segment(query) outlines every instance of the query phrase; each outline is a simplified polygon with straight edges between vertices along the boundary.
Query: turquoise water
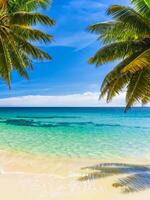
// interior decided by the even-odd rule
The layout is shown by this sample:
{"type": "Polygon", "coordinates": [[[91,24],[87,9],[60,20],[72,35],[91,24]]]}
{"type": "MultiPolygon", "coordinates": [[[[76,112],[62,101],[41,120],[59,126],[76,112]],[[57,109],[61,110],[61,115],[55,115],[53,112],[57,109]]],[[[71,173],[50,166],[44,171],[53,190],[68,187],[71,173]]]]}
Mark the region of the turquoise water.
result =
{"type": "Polygon", "coordinates": [[[122,108],[0,108],[0,149],[8,150],[12,150],[30,153],[52,155],[56,156],[79,157],[105,159],[110,158],[119,158],[130,157],[135,159],[139,156],[150,160],[150,108],[135,108],[125,114],[122,108]]]}

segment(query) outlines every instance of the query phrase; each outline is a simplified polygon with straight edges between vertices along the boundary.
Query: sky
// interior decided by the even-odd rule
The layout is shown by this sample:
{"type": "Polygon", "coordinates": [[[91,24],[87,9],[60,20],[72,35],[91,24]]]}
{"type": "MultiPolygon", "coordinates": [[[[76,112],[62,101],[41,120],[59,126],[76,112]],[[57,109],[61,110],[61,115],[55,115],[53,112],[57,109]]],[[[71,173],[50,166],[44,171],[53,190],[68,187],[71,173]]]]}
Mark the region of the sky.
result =
{"type": "Polygon", "coordinates": [[[97,68],[93,65],[89,65],[87,61],[97,51],[101,45],[96,39],[97,35],[90,33],[86,30],[87,26],[95,23],[109,20],[105,10],[112,4],[119,4],[128,5],[130,0],[56,0],[53,1],[50,9],[40,11],[45,14],[56,20],[56,25],[53,27],[38,27],[48,33],[52,34],[54,37],[52,43],[46,45],[44,44],[38,44],[39,47],[48,52],[52,56],[53,60],[49,62],[47,61],[42,62],[34,61],[34,70],[29,72],[30,80],[25,80],[18,76],[16,72],[13,72],[12,77],[12,86],[10,91],[4,83],[1,79],[0,81],[0,106],[121,106],[125,105],[124,100],[125,93],[121,93],[111,104],[107,105],[104,100],[98,101],[99,92],[100,86],[104,77],[113,67],[115,63],[110,63],[97,68]]]}

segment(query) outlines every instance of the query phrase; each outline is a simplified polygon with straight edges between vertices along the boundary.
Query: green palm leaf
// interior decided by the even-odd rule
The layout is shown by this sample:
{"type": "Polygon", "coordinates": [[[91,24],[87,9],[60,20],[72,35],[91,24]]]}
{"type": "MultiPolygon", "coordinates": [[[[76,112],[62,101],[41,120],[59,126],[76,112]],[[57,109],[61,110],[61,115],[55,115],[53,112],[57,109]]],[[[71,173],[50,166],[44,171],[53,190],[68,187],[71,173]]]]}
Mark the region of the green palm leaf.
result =
{"type": "Polygon", "coordinates": [[[149,7],[150,3],[149,0],[131,0],[132,3],[134,3],[135,7],[139,13],[140,13],[149,19],[150,15],[150,5],[149,7]]]}
{"type": "Polygon", "coordinates": [[[150,1],[148,0],[144,0],[145,3],[150,10],[150,1]]]}
{"type": "Polygon", "coordinates": [[[121,61],[111,72],[107,74],[103,81],[101,88],[100,94],[100,98],[105,96],[108,103],[118,94],[123,90],[127,90],[126,97],[127,106],[126,109],[127,110],[136,103],[139,102],[142,104],[147,104],[150,100],[150,80],[149,76],[150,64],[150,13],[149,4],[147,6],[148,0],[131,0],[135,7],[131,7],[133,8],[118,5],[114,5],[107,9],[107,14],[113,16],[113,21],[103,22],[92,25],[88,27],[88,30],[98,34],[98,39],[105,45],[98,50],[94,56],[89,59],[89,63],[98,66],[109,62],[116,61],[121,61]]]}
{"type": "Polygon", "coordinates": [[[118,64],[112,71],[108,73],[102,83],[101,88],[100,99],[104,97],[106,95],[108,96],[107,99],[108,102],[120,92],[126,85],[129,81],[132,76],[132,74],[128,73],[122,74],[121,71],[131,62],[141,53],[139,52],[128,57],[118,64]]]}
{"type": "Polygon", "coordinates": [[[110,43],[115,42],[124,41],[128,39],[130,40],[134,40],[138,39],[138,36],[142,34],[138,32],[138,34],[133,30],[129,28],[128,24],[122,23],[124,22],[119,21],[115,20],[117,21],[111,21],[98,23],[90,26],[88,27],[88,31],[93,32],[101,35],[97,38],[102,41],[104,43],[110,43]],[[123,30],[125,31],[122,31],[123,30]]]}
{"type": "Polygon", "coordinates": [[[10,73],[12,69],[12,61],[10,56],[9,49],[7,46],[7,45],[2,37],[0,35],[0,42],[2,50],[1,63],[2,64],[1,69],[1,74],[4,79],[7,83],[10,88],[11,77],[10,79],[10,73]]]}
{"type": "Polygon", "coordinates": [[[30,0],[11,0],[5,4],[5,7],[1,8],[0,13],[0,75],[7,83],[10,88],[11,80],[11,71],[16,70],[19,74],[19,75],[27,79],[29,78],[28,72],[27,68],[33,69],[33,65],[32,58],[37,59],[44,60],[46,59],[51,60],[51,56],[49,54],[37,47],[32,43],[33,41],[46,43],[52,41],[52,36],[38,29],[33,28],[32,25],[42,24],[43,25],[50,25],[48,26],[54,25],[55,21],[47,16],[37,12],[32,12],[36,9],[40,7],[45,8],[48,6],[49,0],[32,1],[30,0]]]}
{"type": "Polygon", "coordinates": [[[26,64],[24,60],[24,58],[19,52],[18,47],[17,49],[17,45],[14,41],[13,38],[9,37],[8,42],[9,46],[11,50],[11,54],[12,62],[13,67],[16,69],[21,76],[27,79],[29,79],[28,73],[27,72],[25,68],[26,68],[26,64]]]}
{"type": "Polygon", "coordinates": [[[25,11],[30,12],[37,9],[37,8],[41,8],[40,7],[45,9],[46,8],[50,6],[51,2],[50,0],[10,0],[8,1],[9,7],[8,5],[9,11],[10,12],[14,12],[18,11],[22,10],[20,11],[25,11]]]}
{"type": "Polygon", "coordinates": [[[145,105],[149,103],[150,102],[150,98],[148,94],[146,93],[142,100],[141,101],[142,105],[145,105]]]}
{"type": "Polygon", "coordinates": [[[10,23],[10,24],[14,24],[29,25],[34,25],[38,23],[44,24],[45,25],[49,25],[51,26],[55,24],[54,20],[53,20],[50,18],[49,17],[37,12],[33,13],[21,11],[20,12],[16,12],[9,15],[10,23]]]}
{"type": "Polygon", "coordinates": [[[11,25],[11,27],[10,27],[12,31],[20,35],[24,38],[28,39],[32,41],[41,41],[45,43],[50,42],[52,39],[53,38],[52,35],[47,34],[39,30],[31,28],[32,27],[22,25],[14,24],[15,25],[11,25]]]}
{"type": "Polygon", "coordinates": [[[25,52],[31,56],[36,59],[44,60],[45,59],[51,60],[51,56],[47,53],[40,49],[36,47],[27,41],[25,40],[21,37],[17,35],[12,33],[12,35],[16,42],[19,47],[25,52]]]}
{"type": "Polygon", "coordinates": [[[145,98],[145,94],[147,94],[147,96],[150,96],[150,69],[145,69],[140,71],[139,71],[132,75],[132,77],[128,85],[126,99],[127,104],[126,108],[125,112],[126,111],[134,104],[138,102],[140,102],[145,98]]]}
{"type": "Polygon", "coordinates": [[[129,72],[134,73],[138,71],[144,69],[142,68],[146,68],[149,67],[150,69],[150,49],[147,49],[138,56],[131,62],[125,67],[124,68],[122,71],[122,73],[129,72]]]}
{"type": "Polygon", "coordinates": [[[113,28],[118,22],[114,21],[109,21],[107,22],[103,22],[92,25],[87,28],[88,31],[93,32],[100,34],[106,31],[108,31],[108,30],[113,28]]]}
{"type": "Polygon", "coordinates": [[[133,9],[129,7],[120,6],[118,5],[114,5],[109,8],[107,12],[108,12],[108,14],[113,16],[114,19],[121,21],[127,26],[128,26],[128,28],[133,30],[140,34],[141,33],[145,34],[145,35],[150,33],[150,25],[146,18],[145,18],[133,9]]]}
{"type": "Polygon", "coordinates": [[[131,55],[137,52],[141,52],[142,49],[146,48],[147,44],[146,42],[140,41],[121,41],[123,42],[118,42],[107,45],[101,48],[93,57],[89,59],[89,63],[91,64],[95,63],[97,66],[112,61],[119,59],[121,59],[126,58],[126,57],[131,55]]]}

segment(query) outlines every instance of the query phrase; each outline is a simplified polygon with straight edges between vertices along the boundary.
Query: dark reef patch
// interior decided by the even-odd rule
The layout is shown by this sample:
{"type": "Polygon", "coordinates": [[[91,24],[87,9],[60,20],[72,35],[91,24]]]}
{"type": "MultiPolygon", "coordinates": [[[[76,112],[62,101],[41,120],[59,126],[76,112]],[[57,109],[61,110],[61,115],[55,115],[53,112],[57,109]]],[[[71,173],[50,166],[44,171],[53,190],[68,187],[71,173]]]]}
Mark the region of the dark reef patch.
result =
{"type": "Polygon", "coordinates": [[[30,119],[76,119],[81,117],[73,116],[29,116],[31,117],[25,116],[16,116],[16,118],[30,119]]]}
{"type": "Polygon", "coordinates": [[[116,127],[129,128],[133,128],[140,129],[138,128],[150,129],[149,127],[132,126],[129,126],[117,124],[107,124],[101,123],[103,124],[91,122],[48,122],[38,121],[34,121],[32,118],[31,120],[27,119],[3,119],[5,120],[1,120],[0,123],[4,123],[8,125],[22,126],[35,127],[51,128],[60,127],[75,127],[79,126],[84,127],[89,126],[93,126],[98,128],[99,127],[116,127]]]}

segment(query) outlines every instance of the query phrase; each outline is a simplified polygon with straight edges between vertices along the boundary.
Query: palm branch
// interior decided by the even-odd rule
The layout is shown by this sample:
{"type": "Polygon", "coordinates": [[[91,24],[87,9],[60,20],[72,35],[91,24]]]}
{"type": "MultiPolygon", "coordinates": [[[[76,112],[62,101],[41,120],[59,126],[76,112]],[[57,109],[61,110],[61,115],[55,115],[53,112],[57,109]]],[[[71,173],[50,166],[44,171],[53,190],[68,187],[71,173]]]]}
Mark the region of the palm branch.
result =
{"type": "Polygon", "coordinates": [[[49,7],[51,3],[51,0],[9,0],[8,2],[8,6],[9,12],[10,12],[14,13],[12,12],[23,11],[30,12],[35,10],[39,8],[44,8],[44,9],[49,7]]]}
{"type": "Polygon", "coordinates": [[[11,0],[7,5],[7,7],[3,7],[0,11],[0,50],[0,73],[1,77],[5,80],[10,88],[11,80],[11,71],[15,70],[22,76],[27,79],[29,78],[28,72],[28,68],[32,69],[33,67],[32,58],[42,60],[46,59],[51,60],[51,56],[47,53],[41,49],[32,44],[33,41],[46,43],[51,41],[53,37],[50,35],[40,30],[32,27],[38,23],[45,25],[50,26],[54,25],[54,21],[49,17],[37,12],[31,12],[40,6],[45,7],[49,1],[36,1],[40,3],[27,10],[28,4],[33,3],[33,1],[23,1],[11,0]],[[10,12],[9,7],[11,4],[15,3],[14,10],[10,12]],[[17,3],[21,2],[16,9],[17,3]],[[24,8],[20,9],[24,4],[24,8]]]}
{"type": "Polygon", "coordinates": [[[112,21],[98,23],[88,27],[88,30],[97,34],[98,34],[98,40],[101,40],[105,46],[99,49],[94,56],[89,59],[89,64],[96,64],[96,67],[106,63],[120,60],[121,62],[116,66],[114,68],[105,78],[102,84],[100,97],[107,95],[107,102],[109,102],[118,94],[124,89],[127,88],[126,99],[126,110],[138,102],[144,105],[150,101],[150,95],[149,88],[150,90],[149,79],[150,55],[150,11],[149,7],[144,0],[132,0],[132,3],[136,6],[133,8],[118,5],[114,5],[107,9],[107,14],[112,16],[112,21]],[[136,87],[131,87],[134,85],[136,87]]]}
{"type": "Polygon", "coordinates": [[[150,17],[150,5],[149,0],[131,0],[132,4],[133,2],[135,6],[137,11],[143,15],[147,17],[150,17]]]}

